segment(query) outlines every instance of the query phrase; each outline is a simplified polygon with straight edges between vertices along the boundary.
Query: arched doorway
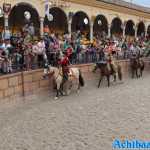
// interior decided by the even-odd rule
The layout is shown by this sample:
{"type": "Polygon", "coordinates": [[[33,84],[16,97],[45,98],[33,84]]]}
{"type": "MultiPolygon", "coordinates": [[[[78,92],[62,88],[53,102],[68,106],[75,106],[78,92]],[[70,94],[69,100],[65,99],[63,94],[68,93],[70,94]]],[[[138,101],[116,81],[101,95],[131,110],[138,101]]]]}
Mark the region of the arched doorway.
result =
{"type": "Polygon", "coordinates": [[[45,16],[44,25],[45,26],[47,26],[48,25],[51,32],[64,33],[68,32],[68,28],[67,17],[64,11],[61,9],[57,7],[54,7],[50,9],[49,12],[49,16],[45,16]]]}
{"type": "MultiPolygon", "coordinates": [[[[0,33],[2,33],[4,29],[4,17],[0,17],[0,33]]],[[[0,35],[0,39],[2,36],[3,35],[0,35]]]]}
{"type": "Polygon", "coordinates": [[[84,12],[80,11],[76,13],[75,13],[72,19],[72,23],[71,28],[72,28],[72,32],[75,32],[80,30],[82,33],[89,34],[90,30],[90,21],[88,15],[84,12]]]}
{"type": "Polygon", "coordinates": [[[145,36],[145,24],[143,22],[139,22],[137,30],[137,36],[145,36]]]}
{"type": "Polygon", "coordinates": [[[111,25],[111,35],[120,36],[123,34],[122,23],[121,19],[117,17],[113,19],[111,25]]]}
{"type": "Polygon", "coordinates": [[[150,39],[150,24],[147,29],[147,34],[150,39]]]}
{"type": "Polygon", "coordinates": [[[128,20],[126,23],[125,31],[125,35],[128,36],[135,36],[135,25],[133,21],[132,20],[128,20]]]}
{"type": "Polygon", "coordinates": [[[40,20],[39,15],[36,9],[31,6],[30,4],[26,3],[20,3],[16,5],[12,8],[12,9],[9,16],[9,26],[12,33],[15,33],[22,32],[23,28],[26,24],[33,24],[33,25],[35,29],[35,34],[38,35],[39,35],[40,27],[40,20]],[[30,14],[30,18],[28,21],[27,18],[25,16],[28,12],[30,14]]]}
{"type": "Polygon", "coordinates": [[[94,34],[105,35],[109,34],[108,33],[108,22],[105,16],[103,15],[98,15],[95,20],[94,22],[93,31],[94,29],[94,34]]]}

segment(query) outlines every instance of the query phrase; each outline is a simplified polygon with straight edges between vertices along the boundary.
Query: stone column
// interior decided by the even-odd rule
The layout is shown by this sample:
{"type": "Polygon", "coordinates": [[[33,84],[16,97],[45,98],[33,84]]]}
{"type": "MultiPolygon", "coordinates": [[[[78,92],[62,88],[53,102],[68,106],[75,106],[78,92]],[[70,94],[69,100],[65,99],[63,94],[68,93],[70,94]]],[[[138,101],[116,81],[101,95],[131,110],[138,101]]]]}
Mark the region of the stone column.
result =
{"type": "Polygon", "coordinates": [[[40,20],[40,36],[42,37],[44,34],[44,17],[41,17],[40,20]]]}
{"type": "Polygon", "coordinates": [[[93,40],[93,24],[94,24],[92,20],[90,23],[90,41],[92,44],[93,40]]]}
{"type": "Polygon", "coordinates": [[[145,38],[147,36],[148,32],[147,33],[147,28],[145,28],[145,38]]]}
{"type": "Polygon", "coordinates": [[[125,25],[123,25],[123,38],[125,38],[125,25]]]}
{"type": "Polygon", "coordinates": [[[72,19],[68,20],[68,28],[69,38],[71,38],[71,34],[72,34],[71,28],[72,20],[70,20],[72,19]]]}
{"type": "Polygon", "coordinates": [[[137,38],[137,29],[138,29],[136,25],[135,26],[135,38],[137,38]]]}
{"type": "Polygon", "coordinates": [[[10,36],[9,26],[8,19],[8,15],[4,14],[4,29],[3,38],[6,39],[6,38],[9,39],[11,35],[10,36]]]}
{"type": "Polygon", "coordinates": [[[4,15],[4,27],[7,28],[8,28],[8,15],[4,15]]]}
{"type": "Polygon", "coordinates": [[[108,27],[108,36],[110,39],[111,35],[111,24],[109,24],[108,27]]]}
{"type": "Polygon", "coordinates": [[[123,38],[125,38],[125,28],[123,28],[123,38]]]}

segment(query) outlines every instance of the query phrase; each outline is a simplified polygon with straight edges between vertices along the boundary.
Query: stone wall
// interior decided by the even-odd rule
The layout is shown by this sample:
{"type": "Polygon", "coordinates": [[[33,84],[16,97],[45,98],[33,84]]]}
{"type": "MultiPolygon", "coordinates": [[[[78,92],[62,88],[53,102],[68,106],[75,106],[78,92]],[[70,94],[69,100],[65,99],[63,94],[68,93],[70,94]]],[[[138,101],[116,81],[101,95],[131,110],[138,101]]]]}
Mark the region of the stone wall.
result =
{"type": "MultiPolygon", "coordinates": [[[[11,98],[15,96],[24,96],[38,92],[42,90],[48,90],[53,91],[53,86],[52,82],[53,80],[52,78],[50,79],[43,80],[42,77],[43,73],[43,69],[39,69],[37,70],[36,70],[25,72],[16,73],[8,75],[0,76],[0,99],[11,98]]],[[[80,68],[82,72],[85,79],[86,80],[91,80],[96,78],[100,75],[98,73],[94,74],[92,72],[94,65],[92,64],[85,64],[81,65],[75,65],[72,67],[76,67],[80,68]]],[[[129,62],[127,61],[118,61],[118,63],[122,66],[122,70],[124,77],[128,77],[129,75],[129,62]]],[[[146,61],[146,67],[148,70],[149,65],[149,61],[146,61]]]]}

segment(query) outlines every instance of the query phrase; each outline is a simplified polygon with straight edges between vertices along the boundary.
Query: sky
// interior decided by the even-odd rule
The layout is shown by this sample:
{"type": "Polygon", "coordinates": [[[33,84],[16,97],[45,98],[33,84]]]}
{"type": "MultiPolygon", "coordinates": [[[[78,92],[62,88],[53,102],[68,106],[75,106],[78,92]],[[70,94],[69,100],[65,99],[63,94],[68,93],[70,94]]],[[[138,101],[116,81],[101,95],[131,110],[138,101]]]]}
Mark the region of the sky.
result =
{"type": "Polygon", "coordinates": [[[126,0],[124,1],[131,2],[132,1],[134,3],[140,5],[145,6],[150,8],[150,0],[126,0]]]}

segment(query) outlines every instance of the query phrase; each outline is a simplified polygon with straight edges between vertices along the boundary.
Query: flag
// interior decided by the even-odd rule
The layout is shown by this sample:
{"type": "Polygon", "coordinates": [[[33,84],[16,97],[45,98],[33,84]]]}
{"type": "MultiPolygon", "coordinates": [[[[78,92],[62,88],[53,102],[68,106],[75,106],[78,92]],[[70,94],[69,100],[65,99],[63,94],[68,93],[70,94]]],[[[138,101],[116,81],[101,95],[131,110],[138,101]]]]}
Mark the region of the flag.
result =
{"type": "Polygon", "coordinates": [[[49,0],[45,0],[45,13],[48,17],[49,13],[50,6],[49,5],[49,0]]]}

